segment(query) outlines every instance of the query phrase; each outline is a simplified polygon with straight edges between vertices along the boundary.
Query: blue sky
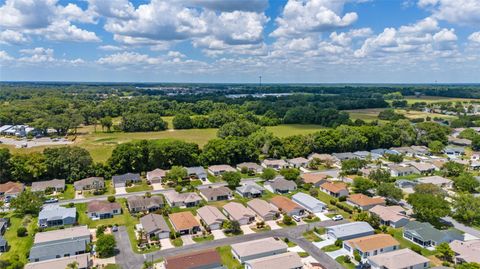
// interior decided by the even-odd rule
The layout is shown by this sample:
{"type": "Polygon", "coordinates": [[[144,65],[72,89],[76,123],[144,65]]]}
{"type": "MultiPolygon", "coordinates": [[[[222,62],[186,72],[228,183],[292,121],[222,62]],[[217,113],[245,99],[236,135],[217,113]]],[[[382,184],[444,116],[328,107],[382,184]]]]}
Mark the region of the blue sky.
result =
{"type": "Polygon", "coordinates": [[[428,83],[432,82],[459,83],[480,83],[480,0],[222,0],[77,0],[0,0],[0,80],[172,82],[256,82],[260,74],[265,82],[280,83],[428,83]]]}

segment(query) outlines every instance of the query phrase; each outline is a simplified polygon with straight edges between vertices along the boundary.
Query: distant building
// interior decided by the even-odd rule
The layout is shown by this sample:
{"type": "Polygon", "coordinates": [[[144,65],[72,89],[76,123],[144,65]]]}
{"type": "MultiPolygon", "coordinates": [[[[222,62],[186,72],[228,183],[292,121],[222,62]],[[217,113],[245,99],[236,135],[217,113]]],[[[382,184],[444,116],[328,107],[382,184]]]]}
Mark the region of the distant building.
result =
{"type": "Polygon", "coordinates": [[[74,183],[74,187],[76,191],[101,189],[105,188],[105,182],[103,177],[91,177],[76,181],[74,183]]]}
{"type": "Polygon", "coordinates": [[[155,169],[155,170],[148,172],[147,173],[146,177],[148,182],[152,184],[159,183],[161,183],[163,178],[166,176],[166,171],[162,169],[155,169]]]}
{"type": "Polygon", "coordinates": [[[57,192],[63,192],[65,189],[65,180],[57,179],[51,179],[53,180],[43,181],[33,182],[31,188],[31,192],[44,191],[50,189],[57,192]]]}
{"type": "Polygon", "coordinates": [[[126,187],[127,184],[130,183],[136,183],[141,181],[141,179],[140,174],[136,173],[127,173],[125,174],[112,176],[112,181],[113,185],[115,188],[126,187]]]}
{"type": "Polygon", "coordinates": [[[300,192],[292,196],[292,201],[300,205],[309,211],[309,212],[316,213],[322,212],[327,209],[327,205],[326,204],[311,196],[307,194],[300,192]]]}
{"type": "Polygon", "coordinates": [[[213,165],[208,167],[208,173],[209,173],[214,176],[221,176],[223,173],[228,172],[236,172],[236,169],[232,167],[229,165],[213,165]]]}
{"type": "Polygon", "coordinates": [[[271,192],[276,193],[285,194],[290,192],[296,190],[297,186],[295,182],[293,181],[287,180],[282,177],[278,177],[274,179],[275,180],[264,182],[264,187],[271,192]]]}

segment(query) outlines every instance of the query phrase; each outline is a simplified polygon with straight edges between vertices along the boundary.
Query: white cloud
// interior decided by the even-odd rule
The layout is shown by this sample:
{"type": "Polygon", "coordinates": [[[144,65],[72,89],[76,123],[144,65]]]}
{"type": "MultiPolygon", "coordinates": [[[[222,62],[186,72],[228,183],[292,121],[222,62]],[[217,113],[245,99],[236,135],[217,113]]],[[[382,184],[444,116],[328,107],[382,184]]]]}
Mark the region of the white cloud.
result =
{"type": "Polygon", "coordinates": [[[479,32],[475,32],[469,35],[468,39],[473,42],[480,43],[480,30],[479,32]]]}
{"type": "Polygon", "coordinates": [[[349,12],[342,16],[341,15],[343,7],[345,1],[341,0],[336,1],[318,0],[289,0],[285,6],[281,15],[275,20],[279,27],[270,34],[274,37],[284,37],[304,35],[308,33],[329,31],[344,27],[349,26],[357,20],[358,16],[355,12],[349,12]]]}
{"type": "Polygon", "coordinates": [[[419,0],[418,5],[419,7],[428,9],[432,12],[432,16],[437,19],[459,24],[464,25],[478,25],[480,22],[480,1],[476,0],[419,0]]]}
{"type": "Polygon", "coordinates": [[[10,30],[7,30],[0,32],[0,43],[3,44],[18,44],[27,42],[28,40],[22,33],[15,31],[10,30]]]}
{"type": "Polygon", "coordinates": [[[13,56],[12,58],[6,51],[0,50],[0,61],[9,61],[13,60],[13,56]]]}
{"type": "Polygon", "coordinates": [[[268,6],[268,0],[229,0],[225,1],[211,0],[183,0],[186,5],[190,5],[203,7],[217,11],[225,11],[229,12],[236,11],[244,11],[261,12],[265,10],[268,6]]]}
{"type": "Polygon", "coordinates": [[[118,46],[110,45],[101,45],[103,46],[99,46],[98,49],[106,51],[117,51],[124,50],[124,48],[118,46]]]}
{"type": "Polygon", "coordinates": [[[74,41],[81,42],[100,41],[95,33],[77,27],[71,23],[75,21],[86,23],[94,23],[94,15],[89,11],[85,11],[74,4],[70,3],[66,6],[59,5],[57,0],[6,0],[4,5],[0,6],[0,26],[8,30],[15,31],[21,34],[30,35],[36,35],[47,39],[59,41],[74,41]]]}
{"type": "Polygon", "coordinates": [[[97,62],[102,65],[108,65],[121,66],[130,65],[151,64],[157,64],[160,60],[157,58],[152,58],[145,54],[140,54],[136,52],[120,52],[122,53],[117,53],[98,59],[97,62]]]}

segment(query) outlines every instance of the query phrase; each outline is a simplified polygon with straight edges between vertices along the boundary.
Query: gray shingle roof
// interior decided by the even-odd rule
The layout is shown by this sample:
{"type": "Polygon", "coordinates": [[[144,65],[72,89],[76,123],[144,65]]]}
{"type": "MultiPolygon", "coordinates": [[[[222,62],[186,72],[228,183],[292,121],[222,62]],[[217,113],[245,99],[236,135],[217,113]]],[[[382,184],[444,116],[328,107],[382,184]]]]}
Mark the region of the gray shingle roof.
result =
{"type": "Polygon", "coordinates": [[[64,219],[69,217],[74,218],[76,218],[76,208],[68,208],[62,207],[58,205],[47,205],[40,211],[39,216],[39,220],[57,220],[64,219]]]}
{"type": "Polygon", "coordinates": [[[438,243],[446,242],[450,241],[454,239],[462,239],[463,237],[461,234],[452,230],[439,230],[432,226],[430,223],[414,221],[410,221],[404,228],[404,231],[414,234],[419,237],[426,241],[431,240],[438,243]]]}
{"type": "Polygon", "coordinates": [[[170,229],[163,216],[158,214],[149,214],[140,218],[140,222],[145,232],[150,233],[158,231],[164,232],[170,232],[170,229]]]}

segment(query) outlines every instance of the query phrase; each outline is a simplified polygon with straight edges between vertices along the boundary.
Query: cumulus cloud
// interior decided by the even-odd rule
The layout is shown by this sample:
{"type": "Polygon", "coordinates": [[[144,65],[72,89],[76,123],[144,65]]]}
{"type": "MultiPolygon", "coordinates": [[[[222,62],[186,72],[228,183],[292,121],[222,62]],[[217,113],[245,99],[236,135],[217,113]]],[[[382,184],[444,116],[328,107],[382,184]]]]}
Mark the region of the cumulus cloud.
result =
{"type": "Polygon", "coordinates": [[[198,6],[207,8],[212,10],[219,11],[225,11],[229,12],[236,11],[242,11],[261,12],[265,10],[268,6],[268,0],[232,0],[228,1],[208,0],[183,0],[186,5],[198,6]]]}
{"type": "Polygon", "coordinates": [[[479,32],[475,32],[469,35],[468,39],[473,42],[480,43],[480,30],[479,32]]]}
{"type": "Polygon", "coordinates": [[[480,22],[480,1],[476,0],[419,0],[418,5],[419,7],[428,9],[432,12],[432,16],[437,19],[459,24],[464,25],[478,25],[480,22]]]}
{"type": "Polygon", "coordinates": [[[345,1],[309,0],[289,0],[285,6],[281,15],[276,20],[278,27],[270,34],[274,37],[286,37],[302,35],[308,33],[329,31],[348,26],[354,23],[358,18],[357,13],[351,12],[341,15],[343,7],[345,1]]]}
{"type": "Polygon", "coordinates": [[[3,44],[19,44],[27,42],[28,40],[22,33],[11,30],[6,30],[1,32],[0,33],[0,43],[3,44]]]}
{"type": "Polygon", "coordinates": [[[6,0],[4,5],[0,6],[0,26],[8,30],[16,32],[23,35],[37,35],[51,40],[64,41],[77,41],[81,42],[100,41],[95,33],[77,27],[71,22],[94,23],[94,17],[92,13],[81,9],[77,5],[70,3],[65,7],[57,3],[58,0],[6,0]]]}

